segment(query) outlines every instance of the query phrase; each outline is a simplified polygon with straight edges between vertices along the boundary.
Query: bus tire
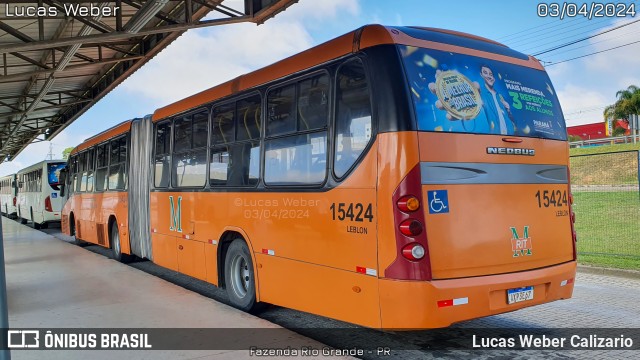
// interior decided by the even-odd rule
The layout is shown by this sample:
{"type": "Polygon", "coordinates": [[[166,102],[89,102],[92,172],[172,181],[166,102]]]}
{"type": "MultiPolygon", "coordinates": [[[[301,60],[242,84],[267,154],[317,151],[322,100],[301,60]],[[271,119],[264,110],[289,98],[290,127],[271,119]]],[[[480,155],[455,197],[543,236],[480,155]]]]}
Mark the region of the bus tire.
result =
{"type": "Polygon", "coordinates": [[[112,221],[111,225],[110,238],[110,243],[113,255],[114,260],[118,261],[122,263],[127,263],[131,262],[133,257],[128,254],[123,254],[121,251],[120,238],[118,226],[117,221],[112,221]]]}
{"type": "Polygon", "coordinates": [[[73,244],[80,246],[84,246],[88,244],[87,243],[76,236],[75,227],[75,219],[73,213],[71,213],[69,217],[69,232],[70,236],[73,236],[74,240],[73,239],[73,244]]]}
{"type": "Polygon", "coordinates": [[[31,221],[32,219],[34,229],[39,230],[41,229],[41,224],[37,223],[34,217],[33,213],[33,209],[31,208],[30,207],[30,211],[31,221]]]}
{"type": "Polygon", "coordinates": [[[224,267],[225,285],[226,289],[231,305],[241,310],[248,312],[257,310],[256,291],[256,284],[254,275],[252,258],[248,247],[243,239],[238,238],[234,240],[229,247],[226,254],[224,267]]]}
{"type": "Polygon", "coordinates": [[[27,223],[27,219],[23,218],[20,210],[18,213],[18,218],[16,220],[21,224],[25,224],[27,223]]]}

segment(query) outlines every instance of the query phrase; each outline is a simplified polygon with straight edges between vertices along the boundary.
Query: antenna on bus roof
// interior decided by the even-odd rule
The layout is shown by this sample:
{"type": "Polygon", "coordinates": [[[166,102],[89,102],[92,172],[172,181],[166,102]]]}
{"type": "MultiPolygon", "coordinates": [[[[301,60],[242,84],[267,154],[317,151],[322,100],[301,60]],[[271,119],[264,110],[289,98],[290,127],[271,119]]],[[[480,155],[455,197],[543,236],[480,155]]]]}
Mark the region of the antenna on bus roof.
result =
{"type": "Polygon", "coordinates": [[[53,160],[53,143],[50,142],[49,145],[49,152],[46,157],[45,160],[53,160]]]}

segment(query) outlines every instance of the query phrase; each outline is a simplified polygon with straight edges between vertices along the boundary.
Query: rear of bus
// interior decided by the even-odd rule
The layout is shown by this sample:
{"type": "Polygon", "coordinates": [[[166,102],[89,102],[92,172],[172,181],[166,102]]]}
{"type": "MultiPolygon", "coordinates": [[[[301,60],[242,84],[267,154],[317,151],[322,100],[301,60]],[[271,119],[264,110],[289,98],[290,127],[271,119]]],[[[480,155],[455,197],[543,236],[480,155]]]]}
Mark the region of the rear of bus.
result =
{"type": "Polygon", "coordinates": [[[60,195],[60,191],[62,184],[60,175],[62,170],[66,167],[66,162],[55,161],[46,163],[46,181],[42,181],[42,195],[44,198],[44,203],[43,222],[60,221],[61,219],[61,212],[63,204],[63,200],[60,195]]]}
{"type": "Polygon", "coordinates": [[[16,215],[17,187],[16,174],[11,175],[7,176],[0,180],[1,184],[1,194],[2,202],[1,200],[2,212],[8,217],[12,217],[16,215]]]}
{"type": "Polygon", "coordinates": [[[383,328],[426,328],[447,326],[456,322],[511,311],[529,306],[571,297],[576,265],[574,218],[571,208],[568,166],[568,146],[564,120],[556,94],[546,73],[538,61],[492,41],[464,34],[430,29],[397,28],[396,42],[413,108],[417,133],[405,136],[407,142],[415,145],[415,154],[403,157],[410,160],[405,175],[392,192],[393,224],[395,231],[393,260],[388,265],[381,261],[380,295],[383,328]]]}

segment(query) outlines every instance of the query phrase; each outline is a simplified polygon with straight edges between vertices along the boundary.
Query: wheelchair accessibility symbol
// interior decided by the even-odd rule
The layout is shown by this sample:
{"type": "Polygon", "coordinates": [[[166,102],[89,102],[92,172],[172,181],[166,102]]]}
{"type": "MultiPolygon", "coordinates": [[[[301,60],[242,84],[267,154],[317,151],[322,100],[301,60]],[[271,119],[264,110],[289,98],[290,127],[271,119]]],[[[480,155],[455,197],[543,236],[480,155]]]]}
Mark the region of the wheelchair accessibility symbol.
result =
{"type": "Polygon", "coordinates": [[[447,190],[436,190],[432,191],[428,191],[429,211],[430,214],[436,214],[449,213],[448,195],[447,190]]]}

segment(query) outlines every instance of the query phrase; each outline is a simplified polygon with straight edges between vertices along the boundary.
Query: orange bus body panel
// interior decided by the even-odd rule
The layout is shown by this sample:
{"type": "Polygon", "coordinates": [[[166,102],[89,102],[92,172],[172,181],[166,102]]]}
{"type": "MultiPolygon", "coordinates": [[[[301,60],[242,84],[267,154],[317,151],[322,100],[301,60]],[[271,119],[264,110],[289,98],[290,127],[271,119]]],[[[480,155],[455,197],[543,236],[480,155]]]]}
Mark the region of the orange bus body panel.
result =
{"type": "Polygon", "coordinates": [[[381,279],[379,283],[382,327],[389,329],[413,329],[445,327],[457,322],[517,310],[529,306],[572,297],[573,282],[568,282],[562,287],[562,282],[575,278],[576,262],[571,262],[550,267],[522,272],[488,276],[425,282],[381,279]],[[534,286],[535,299],[512,304],[506,304],[506,290],[524,286],[534,286]],[[468,304],[456,306],[438,307],[437,301],[459,298],[468,298],[468,304]]]}
{"type": "Polygon", "coordinates": [[[510,143],[501,141],[502,138],[507,138],[511,136],[496,136],[490,144],[485,137],[472,134],[459,134],[451,133],[444,136],[442,132],[418,132],[420,147],[420,161],[427,162],[501,163],[538,164],[545,164],[568,165],[568,143],[561,141],[552,141],[534,138],[518,137],[523,142],[517,143],[510,143]],[[544,149],[544,151],[536,151],[536,156],[499,156],[486,154],[489,146],[498,146],[508,148],[519,148],[544,149]]]}
{"type": "MultiPolygon", "coordinates": [[[[534,184],[520,183],[470,184],[445,184],[423,185],[423,198],[428,199],[429,191],[446,190],[448,195],[450,214],[431,214],[425,210],[427,234],[431,256],[432,275],[434,279],[458,278],[523,271],[573,261],[573,245],[571,241],[571,226],[567,207],[539,207],[535,196],[538,191],[550,191],[561,194],[568,194],[568,184],[534,184]],[[512,227],[522,236],[526,226],[530,251],[527,255],[515,256],[512,247],[513,236],[512,227]]],[[[468,134],[448,134],[441,136],[437,133],[419,132],[420,161],[430,163],[494,164],[555,165],[568,166],[568,150],[566,142],[527,138],[522,138],[520,143],[502,142],[502,136],[488,136],[468,134]],[[487,147],[497,147],[535,149],[535,156],[516,156],[488,154],[487,147]]]]}
{"type": "Polygon", "coordinates": [[[258,299],[264,301],[379,328],[379,311],[376,278],[356,272],[357,268],[377,269],[376,206],[377,143],[375,142],[358,167],[341,186],[326,192],[241,192],[152,192],[150,196],[152,237],[154,262],[217,285],[217,260],[220,247],[211,244],[212,240],[218,242],[227,230],[238,231],[244,238],[253,252],[254,270],[257,275],[258,299]],[[358,226],[363,233],[351,232],[347,222],[331,221],[330,204],[351,201],[372,205],[373,221],[365,221],[358,226]],[[180,227],[182,232],[169,230],[172,225],[170,196],[174,197],[174,207],[179,197],[181,206],[180,227]],[[275,256],[263,254],[272,250],[275,256]]]}
{"type": "Polygon", "coordinates": [[[69,220],[72,213],[76,223],[76,236],[83,241],[103,246],[109,248],[111,247],[109,236],[109,220],[112,215],[116,219],[119,231],[122,253],[131,254],[129,238],[128,223],[128,201],[126,192],[98,192],[94,193],[75,193],[68,199],[63,208],[62,213],[63,219],[61,227],[63,233],[70,235],[69,220]]]}

